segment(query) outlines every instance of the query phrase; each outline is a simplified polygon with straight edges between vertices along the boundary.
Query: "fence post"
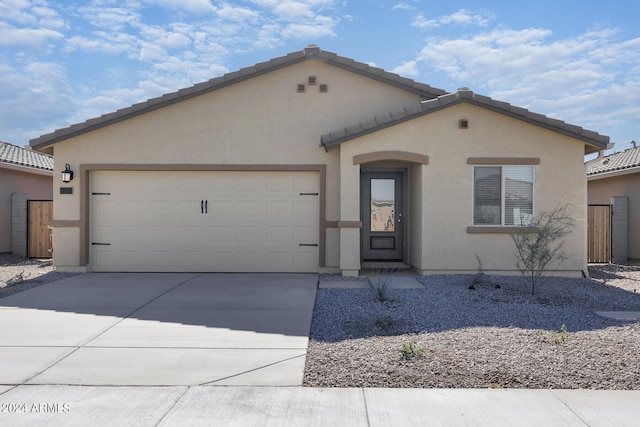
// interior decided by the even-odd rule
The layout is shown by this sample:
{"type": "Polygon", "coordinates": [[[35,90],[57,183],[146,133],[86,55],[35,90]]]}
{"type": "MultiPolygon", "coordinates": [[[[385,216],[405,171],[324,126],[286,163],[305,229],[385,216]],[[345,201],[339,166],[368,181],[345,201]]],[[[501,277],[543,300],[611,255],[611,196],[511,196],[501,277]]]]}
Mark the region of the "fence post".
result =
{"type": "Polygon", "coordinates": [[[612,197],[611,201],[612,207],[612,262],[617,264],[626,263],[628,260],[628,238],[629,234],[628,229],[628,197],[612,197]]]}

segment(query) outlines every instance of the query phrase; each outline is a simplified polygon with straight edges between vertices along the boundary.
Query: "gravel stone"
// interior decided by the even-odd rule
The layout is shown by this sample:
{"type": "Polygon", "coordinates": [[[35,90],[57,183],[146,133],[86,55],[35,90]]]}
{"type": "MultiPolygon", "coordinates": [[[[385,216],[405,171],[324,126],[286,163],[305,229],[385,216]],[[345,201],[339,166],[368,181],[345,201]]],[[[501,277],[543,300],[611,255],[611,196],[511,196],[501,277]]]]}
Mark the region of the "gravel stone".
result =
{"type": "Polygon", "coordinates": [[[480,283],[475,275],[450,275],[416,276],[425,289],[391,289],[388,293],[391,301],[376,302],[367,289],[318,289],[306,361],[304,385],[314,387],[515,388],[614,389],[619,390],[640,389],[640,323],[611,320],[597,316],[594,311],[640,310],[640,267],[607,265],[590,268],[590,279],[542,278],[533,297],[527,283],[520,277],[484,276],[480,283]],[[416,350],[423,349],[424,354],[403,358],[399,349],[414,342],[416,350]],[[563,324],[568,332],[560,332],[563,324]],[[473,282],[476,290],[468,289],[473,282]]]}
{"type": "Polygon", "coordinates": [[[39,286],[44,285],[76,274],[71,273],[62,273],[55,271],[53,264],[51,259],[30,259],[11,254],[0,254],[0,298],[1,298],[39,286]]]}
{"type": "MultiPolygon", "coordinates": [[[[450,275],[416,276],[425,289],[389,289],[390,301],[377,302],[365,286],[361,289],[318,289],[306,360],[304,386],[320,387],[537,388],[574,388],[619,390],[640,389],[640,322],[619,321],[598,317],[594,311],[640,310],[640,267],[611,265],[589,268],[591,279],[543,278],[538,285],[534,297],[523,278],[485,275],[480,284],[474,275],[450,275]],[[400,347],[414,343],[416,349],[424,349],[424,354],[406,358],[399,353],[400,347]],[[564,323],[567,333],[559,331],[564,323]],[[476,289],[468,290],[472,282],[476,289]]],[[[9,254],[0,254],[0,298],[75,275],[56,272],[50,260],[27,259],[9,254]]],[[[322,280],[351,280],[338,275],[322,275],[322,280]]]]}

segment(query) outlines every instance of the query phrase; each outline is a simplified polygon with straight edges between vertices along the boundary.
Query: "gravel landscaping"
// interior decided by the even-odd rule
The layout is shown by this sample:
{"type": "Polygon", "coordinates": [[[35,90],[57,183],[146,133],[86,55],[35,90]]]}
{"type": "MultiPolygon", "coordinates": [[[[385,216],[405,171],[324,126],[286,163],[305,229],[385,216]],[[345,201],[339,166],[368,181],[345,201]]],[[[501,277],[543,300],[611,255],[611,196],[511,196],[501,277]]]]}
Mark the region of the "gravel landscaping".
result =
{"type": "MultiPolygon", "coordinates": [[[[538,284],[535,296],[531,296],[529,286],[519,277],[486,276],[470,290],[474,275],[416,276],[424,289],[392,289],[388,291],[389,301],[377,302],[367,289],[318,289],[305,368],[304,385],[314,387],[543,388],[640,389],[640,322],[618,321],[596,316],[595,311],[640,311],[640,267],[607,265],[590,268],[591,279],[546,278],[538,284]]],[[[0,298],[73,275],[55,271],[50,260],[31,260],[8,254],[0,254],[0,298]]],[[[323,275],[322,280],[344,280],[341,276],[323,275]]]]}
{"type": "Polygon", "coordinates": [[[0,254],[0,298],[35,287],[56,281],[66,277],[72,276],[74,274],[56,272],[50,259],[29,259],[11,254],[0,254]]]}
{"type": "Polygon", "coordinates": [[[388,290],[389,301],[378,303],[367,289],[319,289],[313,318],[304,379],[304,386],[319,387],[531,388],[640,389],[640,322],[617,321],[596,316],[595,311],[640,311],[640,268],[609,265],[590,269],[591,279],[544,278],[538,285],[535,296],[531,296],[529,286],[519,277],[486,276],[470,290],[474,277],[469,275],[416,277],[425,288],[388,290]]]}

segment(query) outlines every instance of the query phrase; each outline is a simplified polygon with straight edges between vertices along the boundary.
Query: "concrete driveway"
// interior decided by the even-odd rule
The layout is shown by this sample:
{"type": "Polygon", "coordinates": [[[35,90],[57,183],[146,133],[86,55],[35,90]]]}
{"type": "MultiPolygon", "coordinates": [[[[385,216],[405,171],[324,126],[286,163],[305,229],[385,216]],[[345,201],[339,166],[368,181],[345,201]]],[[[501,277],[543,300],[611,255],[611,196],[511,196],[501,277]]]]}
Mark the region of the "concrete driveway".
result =
{"type": "Polygon", "coordinates": [[[79,275],[0,299],[0,385],[36,384],[99,385],[248,385],[266,386],[301,385],[318,277],[312,274],[99,274],[79,275]]]}

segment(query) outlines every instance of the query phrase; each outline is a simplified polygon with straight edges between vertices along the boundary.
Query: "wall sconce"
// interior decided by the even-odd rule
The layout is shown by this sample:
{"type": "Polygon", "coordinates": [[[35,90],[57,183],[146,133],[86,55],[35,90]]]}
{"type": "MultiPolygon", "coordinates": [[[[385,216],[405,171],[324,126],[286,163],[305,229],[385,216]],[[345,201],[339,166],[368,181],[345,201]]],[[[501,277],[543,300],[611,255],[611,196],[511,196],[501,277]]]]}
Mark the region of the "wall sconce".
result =
{"type": "Polygon", "coordinates": [[[67,162],[65,165],[65,170],[61,172],[62,174],[62,181],[63,183],[67,183],[73,180],[73,172],[70,168],[70,166],[67,162]]]}

